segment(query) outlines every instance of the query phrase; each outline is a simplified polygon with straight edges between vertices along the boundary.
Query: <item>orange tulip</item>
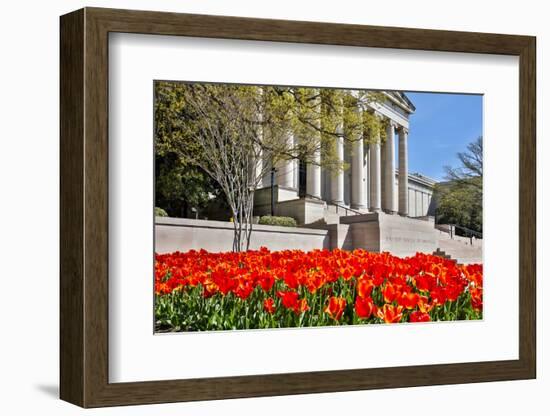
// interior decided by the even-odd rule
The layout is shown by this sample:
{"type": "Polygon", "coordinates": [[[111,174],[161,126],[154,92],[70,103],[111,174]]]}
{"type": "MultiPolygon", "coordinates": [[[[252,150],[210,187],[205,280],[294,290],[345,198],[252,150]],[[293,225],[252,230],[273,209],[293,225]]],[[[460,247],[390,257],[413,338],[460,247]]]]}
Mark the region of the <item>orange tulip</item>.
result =
{"type": "Polygon", "coordinates": [[[331,296],[329,300],[328,306],[324,310],[333,320],[339,321],[343,313],[346,306],[346,300],[341,297],[337,297],[331,296]]]}
{"type": "Polygon", "coordinates": [[[381,319],[386,323],[397,323],[401,321],[403,314],[402,312],[404,307],[400,306],[396,307],[390,304],[385,304],[382,308],[377,310],[377,316],[381,319]]]}
{"type": "Polygon", "coordinates": [[[374,285],[372,281],[373,280],[362,278],[357,281],[357,285],[356,288],[358,296],[362,298],[366,298],[370,296],[374,285]]]}
{"type": "Polygon", "coordinates": [[[407,309],[413,309],[417,307],[419,300],[419,295],[415,293],[409,292],[402,292],[400,296],[397,298],[398,304],[402,306],[407,309]]]}
{"type": "Polygon", "coordinates": [[[310,309],[308,304],[307,299],[300,299],[297,303],[297,304],[294,310],[296,314],[302,313],[307,311],[310,309]]]}
{"type": "Polygon", "coordinates": [[[481,288],[475,287],[471,287],[470,289],[471,301],[472,308],[478,311],[482,309],[483,299],[483,292],[481,288]]]}
{"type": "Polygon", "coordinates": [[[434,306],[430,304],[429,301],[428,297],[424,296],[420,296],[418,301],[418,305],[419,311],[423,313],[427,313],[430,312],[433,307],[434,306]]]}
{"type": "Polygon", "coordinates": [[[396,298],[398,294],[396,288],[390,283],[388,283],[384,288],[382,294],[383,292],[383,296],[386,303],[392,303],[396,298]]]}

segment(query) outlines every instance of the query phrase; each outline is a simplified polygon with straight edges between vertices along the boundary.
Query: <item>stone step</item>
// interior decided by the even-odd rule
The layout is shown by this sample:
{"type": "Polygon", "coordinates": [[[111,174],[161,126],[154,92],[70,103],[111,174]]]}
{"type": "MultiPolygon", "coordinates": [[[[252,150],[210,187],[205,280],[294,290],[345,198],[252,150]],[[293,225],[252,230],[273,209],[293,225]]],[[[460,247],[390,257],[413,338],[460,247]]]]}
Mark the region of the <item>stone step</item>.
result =
{"type": "Polygon", "coordinates": [[[455,234],[451,238],[451,234],[440,230],[438,230],[438,236],[439,240],[449,240],[468,246],[474,246],[481,247],[483,244],[483,239],[474,238],[470,239],[469,237],[459,236],[455,234]]]}
{"type": "Polygon", "coordinates": [[[483,251],[482,244],[478,244],[470,245],[454,239],[439,239],[436,246],[441,250],[448,254],[462,264],[475,263],[482,263],[483,251]]]}
{"type": "Polygon", "coordinates": [[[453,259],[452,259],[451,255],[447,254],[446,252],[442,250],[438,247],[432,254],[435,256],[441,257],[450,260],[455,260],[453,259]]]}

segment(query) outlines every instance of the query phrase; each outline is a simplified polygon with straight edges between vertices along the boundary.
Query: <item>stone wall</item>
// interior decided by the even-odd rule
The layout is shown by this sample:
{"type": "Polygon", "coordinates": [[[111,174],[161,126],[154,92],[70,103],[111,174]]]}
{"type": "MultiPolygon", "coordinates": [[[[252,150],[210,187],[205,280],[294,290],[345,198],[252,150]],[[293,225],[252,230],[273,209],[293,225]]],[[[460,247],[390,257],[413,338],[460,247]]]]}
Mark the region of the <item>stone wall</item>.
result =
{"type": "Polygon", "coordinates": [[[343,224],[349,224],[349,231],[353,247],[377,252],[386,251],[400,257],[413,255],[417,252],[432,253],[436,250],[438,241],[437,236],[438,231],[435,230],[433,222],[382,213],[371,213],[367,214],[340,218],[343,224]]]}
{"type": "MultiPolygon", "coordinates": [[[[203,249],[213,252],[231,251],[233,239],[233,224],[229,222],[202,220],[156,217],[155,222],[155,253],[167,253],[179,250],[183,252],[193,249],[203,249]]],[[[324,230],[292,227],[282,227],[263,225],[254,225],[250,248],[255,249],[265,246],[271,250],[296,249],[309,250],[325,248],[330,248],[328,231],[324,230]]]]}
{"type": "MultiPolygon", "coordinates": [[[[475,240],[473,245],[466,239],[457,238],[451,239],[448,234],[436,229],[432,220],[423,220],[382,213],[369,213],[340,218],[340,224],[319,225],[315,228],[295,227],[281,227],[255,224],[251,239],[251,250],[264,246],[274,251],[288,249],[301,249],[305,251],[324,248],[329,249],[340,248],[346,250],[360,248],[375,252],[387,251],[401,257],[413,255],[417,252],[432,253],[439,247],[461,263],[482,262],[482,240],[475,240]]],[[[155,227],[155,252],[162,253],[203,249],[213,252],[232,251],[233,224],[229,222],[157,217],[155,227]]]]}
{"type": "Polygon", "coordinates": [[[330,250],[337,248],[350,251],[354,249],[353,244],[351,232],[349,230],[350,227],[349,224],[341,224],[332,224],[328,225],[330,241],[330,250]]]}

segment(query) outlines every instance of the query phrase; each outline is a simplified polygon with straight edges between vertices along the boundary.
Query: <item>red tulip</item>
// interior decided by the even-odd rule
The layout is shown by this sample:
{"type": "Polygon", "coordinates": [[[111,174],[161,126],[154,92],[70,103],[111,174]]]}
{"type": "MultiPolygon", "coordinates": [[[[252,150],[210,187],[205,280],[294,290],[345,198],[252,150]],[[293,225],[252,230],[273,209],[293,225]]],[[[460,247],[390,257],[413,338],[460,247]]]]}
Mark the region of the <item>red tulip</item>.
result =
{"type": "Polygon", "coordinates": [[[409,318],[411,323],[412,322],[426,322],[431,321],[430,315],[428,313],[424,313],[420,311],[415,311],[411,313],[409,318]]]}
{"type": "Polygon", "coordinates": [[[270,297],[270,298],[265,299],[263,304],[264,310],[270,314],[273,314],[275,311],[275,307],[273,298],[270,297]]]}
{"type": "Polygon", "coordinates": [[[297,292],[286,292],[280,291],[276,294],[281,298],[282,303],[285,308],[293,310],[297,314],[307,311],[309,307],[306,299],[299,300],[298,297],[299,296],[297,292]]]}
{"type": "Polygon", "coordinates": [[[292,309],[296,308],[298,300],[299,295],[297,292],[291,291],[278,291],[277,294],[281,299],[282,304],[285,308],[292,309]]]}
{"type": "Polygon", "coordinates": [[[432,276],[422,275],[414,278],[414,282],[416,286],[419,291],[429,291],[433,289],[435,283],[436,283],[435,279],[432,276]]]}
{"type": "Polygon", "coordinates": [[[447,300],[447,296],[446,292],[444,288],[439,286],[435,288],[430,292],[430,296],[434,304],[439,305],[444,305],[447,300]]]}
{"type": "Polygon", "coordinates": [[[362,319],[368,319],[373,313],[376,308],[371,297],[360,297],[358,296],[355,301],[355,310],[358,317],[362,319]]]}

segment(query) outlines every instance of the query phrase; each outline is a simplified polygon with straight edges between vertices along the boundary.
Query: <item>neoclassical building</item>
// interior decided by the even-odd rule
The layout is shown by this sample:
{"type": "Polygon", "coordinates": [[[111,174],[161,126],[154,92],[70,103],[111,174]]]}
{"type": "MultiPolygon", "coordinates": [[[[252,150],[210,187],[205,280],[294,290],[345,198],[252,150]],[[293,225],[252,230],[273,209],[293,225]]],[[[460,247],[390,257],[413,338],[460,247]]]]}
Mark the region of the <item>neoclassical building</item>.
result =
{"type": "Polygon", "coordinates": [[[387,119],[386,140],[382,143],[366,144],[362,137],[355,137],[350,146],[345,146],[342,138],[336,139],[336,155],[348,165],[349,169],[332,172],[318,165],[301,163],[297,160],[286,161],[278,165],[273,179],[270,174],[263,177],[259,188],[256,192],[255,215],[268,215],[274,210],[274,214],[294,217],[301,224],[309,224],[324,220],[328,223],[333,223],[341,216],[345,216],[381,212],[388,214],[397,214],[404,217],[425,217],[431,214],[432,197],[435,181],[419,174],[408,172],[408,143],[409,117],[416,109],[405,93],[389,91],[383,93],[386,99],[368,105],[378,116],[387,119]]]}
{"type": "MultiPolygon", "coordinates": [[[[471,242],[443,231],[434,224],[434,201],[432,197],[435,181],[425,176],[408,171],[408,142],[409,118],[416,108],[403,92],[385,92],[386,102],[373,104],[371,110],[388,121],[385,141],[381,144],[366,144],[362,137],[353,137],[352,146],[344,146],[343,139],[337,139],[337,154],[350,168],[332,173],[315,164],[305,164],[292,159],[279,164],[272,173],[264,176],[255,192],[254,217],[272,214],[293,217],[297,222],[297,228],[255,224],[251,238],[251,249],[266,247],[272,250],[299,249],[308,251],[314,249],[363,249],[375,252],[388,252],[400,256],[409,256],[419,252],[449,255],[460,263],[482,262],[482,240],[471,242]]],[[[171,252],[176,250],[203,249],[215,252],[231,250],[233,238],[233,225],[227,221],[227,211],[218,216],[212,215],[207,219],[156,218],[155,249],[159,252],[171,252]]]]}

